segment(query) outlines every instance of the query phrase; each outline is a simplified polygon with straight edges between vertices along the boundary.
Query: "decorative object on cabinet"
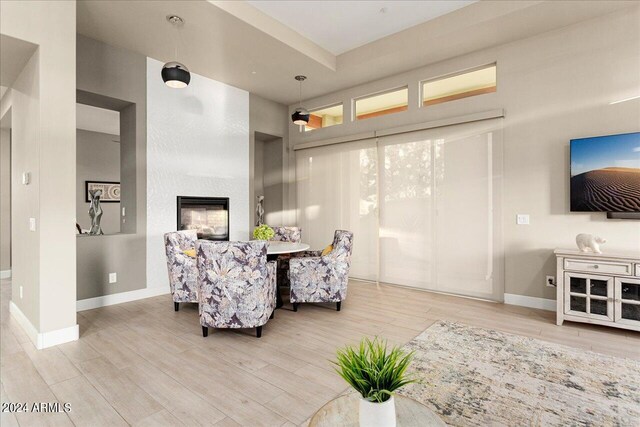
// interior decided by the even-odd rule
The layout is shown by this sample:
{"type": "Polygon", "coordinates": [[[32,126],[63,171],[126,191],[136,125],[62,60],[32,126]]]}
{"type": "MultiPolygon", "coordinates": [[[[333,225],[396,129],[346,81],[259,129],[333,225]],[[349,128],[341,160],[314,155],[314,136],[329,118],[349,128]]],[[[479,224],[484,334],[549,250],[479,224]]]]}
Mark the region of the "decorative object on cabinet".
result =
{"type": "Polygon", "coordinates": [[[602,254],[559,249],[555,251],[557,259],[557,324],[561,326],[564,320],[596,324],[640,331],[640,256],[636,254],[602,254]]]}
{"type": "Polygon", "coordinates": [[[581,253],[582,252],[591,252],[599,254],[602,253],[599,247],[600,244],[606,243],[606,240],[598,236],[594,236],[590,234],[583,234],[585,233],[576,235],[576,243],[581,253]]]}

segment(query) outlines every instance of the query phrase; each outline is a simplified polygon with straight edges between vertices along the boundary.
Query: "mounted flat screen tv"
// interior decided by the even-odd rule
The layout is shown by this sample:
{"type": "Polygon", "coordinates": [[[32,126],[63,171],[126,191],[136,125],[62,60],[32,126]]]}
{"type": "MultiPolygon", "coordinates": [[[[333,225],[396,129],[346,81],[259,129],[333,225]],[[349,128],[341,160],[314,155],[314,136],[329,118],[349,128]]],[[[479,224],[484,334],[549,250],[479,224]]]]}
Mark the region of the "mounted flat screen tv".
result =
{"type": "Polygon", "coordinates": [[[640,132],[632,133],[576,139],[570,141],[571,160],[570,197],[571,211],[580,212],[640,213],[640,132]]]}

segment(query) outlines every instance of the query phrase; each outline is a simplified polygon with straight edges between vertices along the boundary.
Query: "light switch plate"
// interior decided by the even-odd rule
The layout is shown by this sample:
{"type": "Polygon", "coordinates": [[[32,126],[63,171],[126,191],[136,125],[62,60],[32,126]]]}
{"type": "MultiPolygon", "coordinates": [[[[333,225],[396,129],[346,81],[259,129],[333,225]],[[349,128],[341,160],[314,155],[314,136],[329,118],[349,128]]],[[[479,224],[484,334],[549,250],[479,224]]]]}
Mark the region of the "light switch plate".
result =
{"type": "Polygon", "coordinates": [[[117,273],[109,273],[109,283],[116,283],[117,281],[117,273]]]}
{"type": "Polygon", "coordinates": [[[519,225],[529,225],[530,223],[530,218],[528,214],[517,214],[516,219],[516,223],[519,225]]]}
{"type": "Polygon", "coordinates": [[[34,218],[29,218],[29,230],[33,232],[37,231],[36,230],[36,219],[34,218]]]}
{"type": "Polygon", "coordinates": [[[27,185],[30,184],[30,173],[28,172],[23,172],[22,175],[22,183],[23,185],[27,185]]]}

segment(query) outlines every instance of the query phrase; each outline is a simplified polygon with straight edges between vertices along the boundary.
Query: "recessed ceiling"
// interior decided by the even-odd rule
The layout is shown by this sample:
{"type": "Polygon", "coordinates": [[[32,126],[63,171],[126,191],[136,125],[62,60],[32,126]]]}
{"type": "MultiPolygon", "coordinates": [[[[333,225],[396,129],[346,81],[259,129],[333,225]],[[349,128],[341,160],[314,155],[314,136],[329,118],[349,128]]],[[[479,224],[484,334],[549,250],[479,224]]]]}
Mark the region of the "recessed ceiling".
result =
{"type": "MultiPolygon", "coordinates": [[[[77,31],[85,36],[165,62],[175,60],[176,32],[166,20],[166,15],[177,14],[186,21],[180,32],[179,60],[193,72],[287,105],[297,103],[299,86],[293,77],[301,73],[309,78],[302,89],[305,100],[483,49],[511,42],[599,16],[626,7],[632,7],[634,2],[616,1],[477,1],[446,14],[357,47],[337,56],[246,2],[234,1],[99,1],[77,0],[77,31]]],[[[317,13],[306,11],[307,21],[326,19],[317,13]]],[[[352,33],[352,26],[340,24],[341,31],[352,33]]],[[[293,8],[309,2],[289,1],[293,8]]],[[[419,8],[432,2],[413,2],[419,8]]]]}
{"type": "Polygon", "coordinates": [[[461,1],[457,0],[411,1],[284,1],[255,0],[248,3],[334,54],[337,55],[379,39],[446,14],[475,2],[475,0],[461,1]]]}

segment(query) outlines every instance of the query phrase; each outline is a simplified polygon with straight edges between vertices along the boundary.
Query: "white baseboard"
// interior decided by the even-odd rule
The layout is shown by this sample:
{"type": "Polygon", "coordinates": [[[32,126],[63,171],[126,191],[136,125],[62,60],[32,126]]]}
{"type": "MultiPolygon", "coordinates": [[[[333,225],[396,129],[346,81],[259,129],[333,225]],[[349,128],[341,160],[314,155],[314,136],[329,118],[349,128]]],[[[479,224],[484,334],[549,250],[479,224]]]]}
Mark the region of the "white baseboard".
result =
{"type": "Polygon", "coordinates": [[[512,294],[504,293],[504,303],[507,304],[522,306],[532,308],[545,310],[552,311],[556,311],[556,300],[534,297],[512,294]]]}
{"type": "Polygon", "coordinates": [[[12,270],[10,269],[6,270],[0,270],[0,279],[6,279],[11,278],[11,276],[12,270]]]}
{"type": "Polygon", "coordinates": [[[13,301],[10,301],[10,312],[13,317],[23,329],[29,338],[38,349],[43,349],[68,342],[78,340],[79,336],[79,328],[77,324],[73,326],[66,328],[40,333],[13,301]]]}
{"type": "Polygon", "coordinates": [[[147,288],[131,291],[80,300],[77,301],[77,311],[82,311],[133,301],[170,293],[170,289],[167,287],[154,287],[152,288],[147,288]]]}

